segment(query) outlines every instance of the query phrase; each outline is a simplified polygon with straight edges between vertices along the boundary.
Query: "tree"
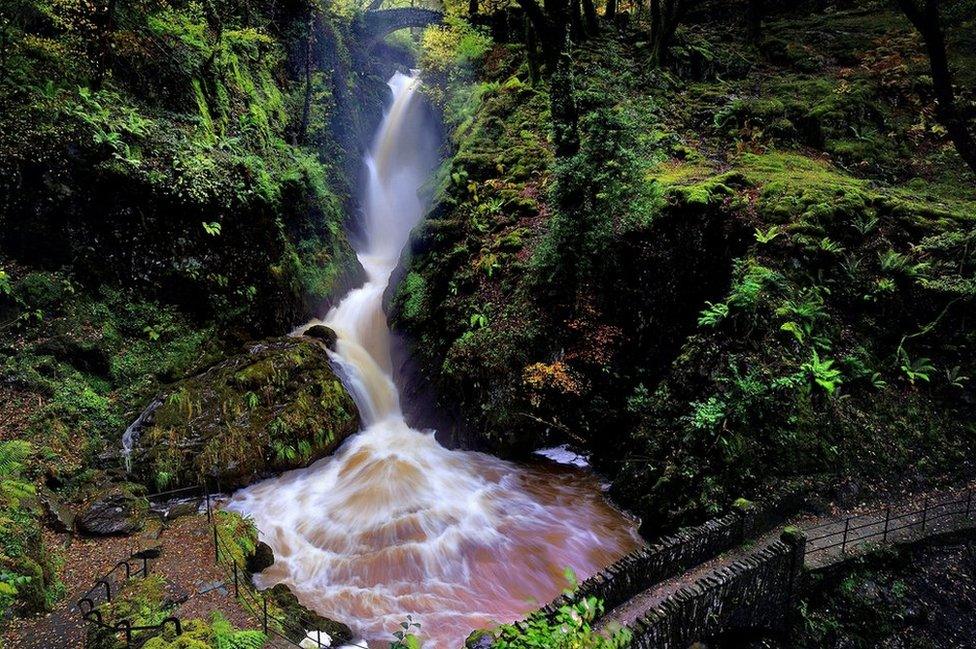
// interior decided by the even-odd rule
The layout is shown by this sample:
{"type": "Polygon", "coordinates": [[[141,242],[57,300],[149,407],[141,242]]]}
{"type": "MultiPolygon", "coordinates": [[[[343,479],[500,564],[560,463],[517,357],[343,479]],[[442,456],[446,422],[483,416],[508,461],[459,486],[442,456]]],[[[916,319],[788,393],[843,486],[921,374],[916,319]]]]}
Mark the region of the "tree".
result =
{"type": "Polygon", "coordinates": [[[976,174],[976,140],[969,130],[965,119],[957,106],[952,73],[948,60],[945,38],[940,19],[940,0],[897,0],[898,5],[921,36],[926,48],[929,60],[936,103],[936,115],[962,159],[976,174]]]}
{"type": "Polygon", "coordinates": [[[669,49],[678,26],[685,17],[690,6],[692,0],[650,0],[651,34],[650,40],[651,44],[651,60],[653,65],[662,66],[667,64],[669,56],[669,49]]]}
{"type": "Polygon", "coordinates": [[[751,41],[757,45],[762,36],[762,22],[765,10],[765,4],[764,0],[748,0],[746,15],[748,34],[751,41]]]}
{"type": "Polygon", "coordinates": [[[518,0],[519,4],[531,25],[541,49],[544,61],[550,72],[554,70],[560,55],[567,46],[567,30],[569,22],[569,2],[565,0],[544,0],[541,8],[535,0],[518,0]]]}
{"type": "Polygon", "coordinates": [[[599,31],[599,23],[596,8],[593,0],[582,0],[582,6],[586,29],[588,35],[596,35],[599,31]]]}
{"type": "Polygon", "coordinates": [[[574,155],[579,147],[577,106],[575,100],[572,60],[569,49],[570,42],[569,33],[571,14],[579,11],[579,0],[544,0],[541,7],[533,0],[518,0],[531,26],[535,39],[527,38],[531,53],[531,44],[536,41],[540,45],[547,73],[550,77],[550,100],[556,156],[565,157],[574,155]]]}

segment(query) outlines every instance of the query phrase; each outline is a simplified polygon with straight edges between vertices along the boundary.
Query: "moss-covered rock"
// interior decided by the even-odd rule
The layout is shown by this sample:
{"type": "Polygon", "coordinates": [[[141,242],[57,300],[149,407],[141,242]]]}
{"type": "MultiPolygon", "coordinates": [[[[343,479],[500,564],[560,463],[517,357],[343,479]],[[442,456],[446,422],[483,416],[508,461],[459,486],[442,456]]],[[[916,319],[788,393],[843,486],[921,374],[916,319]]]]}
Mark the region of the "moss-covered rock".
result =
{"type": "Polygon", "coordinates": [[[295,338],[275,338],[252,344],[246,351],[166,388],[142,431],[133,458],[134,471],[145,481],[158,487],[198,483],[203,478],[216,479],[221,486],[244,485],[267,473],[299,467],[334,451],[343,440],[358,429],[359,416],[355,404],[331,368],[326,350],[314,341],[295,338]]]}
{"type": "Polygon", "coordinates": [[[143,527],[145,515],[148,511],[148,503],[142,496],[145,490],[138,485],[125,484],[110,486],[100,490],[83,506],[75,522],[78,531],[85,535],[96,536],[127,535],[139,531],[143,527]]]}
{"type": "Polygon", "coordinates": [[[331,637],[331,646],[341,646],[352,640],[353,636],[351,629],[344,623],[326,618],[303,606],[285,584],[278,584],[268,591],[268,595],[273,599],[278,619],[283,621],[283,630],[286,636],[295,643],[300,643],[309,635],[315,639],[314,631],[321,631],[331,637]]]}

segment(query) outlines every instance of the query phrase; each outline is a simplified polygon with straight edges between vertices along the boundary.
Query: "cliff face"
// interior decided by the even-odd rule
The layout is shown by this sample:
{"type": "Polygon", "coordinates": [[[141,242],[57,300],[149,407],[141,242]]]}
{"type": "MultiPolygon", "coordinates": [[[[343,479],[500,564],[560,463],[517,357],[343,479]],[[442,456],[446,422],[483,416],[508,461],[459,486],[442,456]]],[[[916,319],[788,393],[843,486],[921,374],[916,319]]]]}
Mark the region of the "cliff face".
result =
{"type": "MultiPolygon", "coordinates": [[[[800,9],[773,16],[757,43],[732,16],[690,22],[681,32],[669,71],[650,66],[638,25],[605,30],[572,50],[581,150],[567,159],[553,157],[547,83],[531,85],[523,51],[516,45],[496,45],[482,52],[463,76],[429,75],[452,130],[453,157],[440,174],[437,206],[413,237],[392,320],[405,336],[445,407],[457,407],[470,425],[467,442],[510,453],[565,439],[585,448],[614,479],[612,495],[666,528],[786,477],[824,473],[854,475],[862,485],[892,481],[910,484],[969,469],[964,447],[973,434],[973,305],[973,180],[937,124],[928,119],[933,102],[920,43],[900,15],[881,8],[831,9],[824,14],[800,9]]],[[[951,48],[957,69],[969,70],[970,47],[951,48]]]]}
{"type": "MultiPolygon", "coordinates": [[[[346,215],[353,212],[362,150],[382,113],[388,69],[356,43],[352,10],[302,2],[130,2],[80,3],[57,0],[20,0],[4,4],[0,72],[0,439],[30,442],[3,450],[17,462],[0,461],[0,476],[47,489],[55,501],[83,500],[90,489],[127,480],[119,459],[122,432],[162,387],[234,354],[243,340],[286,331],[352,283],[361,271],[346,235],[346,215]]],[[[305,346],[277,352],[276,378],[299,366],[309,370],[305,378],[271,386],[268,376],[242,392],[224,395],[239,408],[268,429],[270,407],[283,407],[274,437],[248,457],[215,456],[210,461],[239,465],[240,476],[291,465],[333,446],[355,426],[355,410],[329,370],[323,353],[305,346]]],[[[35,499],[25,496],[0,501],[0,517],[8,521],[0,561],[4,587],[0,612],[12,604],[36,612],[59,596],[53,561],[42,543],[35,499]]],[[[150,487],[192,479],[209,470],[176,453],[139,473],[150,487]]]]}
{"type": "Polygon", "coordinates": [[[73,9],[66,3],[25,2],[5,34],[2,157],[1,244],[7,255],[36,267],[67,268],[86,283],[105,281],[134,287],[143,295],[179,304],[206,318],[216,318],[245,332],[276,332],[333,293],[344,276],[355,272],[356,263],[342,228],[361,148],[382,108],[386,87],[368,57],[350,42],[350,18],[289,2],[258,11],[242,3],[221,3],[219,11],[205,11],[196,3],[111,4],[111,8],[73,9]]]}

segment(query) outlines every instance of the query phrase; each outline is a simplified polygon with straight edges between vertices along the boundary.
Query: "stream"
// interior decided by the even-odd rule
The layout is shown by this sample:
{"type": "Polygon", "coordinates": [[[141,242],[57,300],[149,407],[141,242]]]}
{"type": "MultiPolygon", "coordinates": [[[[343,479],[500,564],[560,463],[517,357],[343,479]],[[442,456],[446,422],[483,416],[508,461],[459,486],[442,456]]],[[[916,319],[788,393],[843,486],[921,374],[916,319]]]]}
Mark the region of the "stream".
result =
{"type": "Polygon", "coordinates": [[[363,237],[356,250],[368,280],[350,292],[322,318],[297,329],[296,334],[317,323],[334,328],[339,338],[331,358],[360,409],[363,428],[333,455],[307,467],[254,485],[235,494],[227,508],[252,516],[263,540],[273,548],[277,561],[259,577],[262,588],[284,581],[307,607],[348,624],[372,646],[382,646],[408,615],[422,624],[419,632],[427,649],[456,649],[473,629],[515,620],[556,596],[567,584],[565,570],[572,567],[580,581],[640,545],[634,522],[605,502],[597,478],[579,467],[550,464],[518,465],[481,453],[451,450],[440,445],[431,432],[412,429],[404,419],[391,362],[390,339],[382,298],[410,232],[428,209],[419,192],[437,162],[437,139],[427,124],[417,79],[398,73],[388,82],[394,95],[366,161],[369,181],[364,193],[363,237]]]}

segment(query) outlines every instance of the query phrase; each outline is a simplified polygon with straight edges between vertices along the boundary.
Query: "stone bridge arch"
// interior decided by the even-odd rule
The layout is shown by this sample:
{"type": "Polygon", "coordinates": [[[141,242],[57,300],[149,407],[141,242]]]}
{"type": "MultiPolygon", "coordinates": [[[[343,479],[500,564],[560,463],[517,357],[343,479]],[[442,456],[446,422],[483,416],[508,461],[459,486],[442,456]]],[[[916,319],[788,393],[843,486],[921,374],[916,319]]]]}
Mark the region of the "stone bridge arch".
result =
{"type": "Polygon", "coordinates": [[[429,9],[413,7],[404,7],[402,8],[380,9],[365,12],[363,16],[362,31],[367,40],[371,42],[377,41],[389,34],[400,29],[415,27],[424,27],[434,24],[440,24],[444,18],[444,14],[439,11],[429,9]]]}

